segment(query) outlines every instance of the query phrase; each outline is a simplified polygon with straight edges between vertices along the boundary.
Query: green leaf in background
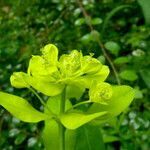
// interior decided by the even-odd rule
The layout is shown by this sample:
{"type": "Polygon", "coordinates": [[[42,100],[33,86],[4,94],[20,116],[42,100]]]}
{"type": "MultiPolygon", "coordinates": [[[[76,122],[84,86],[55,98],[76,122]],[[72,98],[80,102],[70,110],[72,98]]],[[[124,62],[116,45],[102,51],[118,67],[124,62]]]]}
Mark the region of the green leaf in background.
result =
{"type": "Polygon", "coordinates": [[[94,126],[85,125],[81,127],[76,130],[77,134],[76,132],[77,136],[76,134],[76,144],[74,150],[105,150],[105,148],[102,138],[102,136],[98,127],[94,126]]]}
{"type": "Polygon", "coordinates": [[[105,143],[110,143],[121,140],[119,138],[119,137],[112,135],[103,135],[104,144],[105,143]]]}
{"type": "Polygon", "coordinates": [[[149,24],[150,24],[150,1],[148,0],[138,0],[138,2],[142,9],[145,19],[146,23],[149,24]]]}
{"type": "Polygon", "coordinates": [[[18,145],[19,145],[24,142],[27,137],[27,134],[22,132],[23,133],[19,133],[16,138],[15,140],[15,144],[18,145]]]}
{"type": "Polygon", "coordinates": [[[66,128],[70,129],[74,129],[78,128],[83,125],[98,117],[103,116],[107,113],[106,111],[93,113],[89,114],[91,113],[83,113],[78,111],[74,111],[72,112],[68,112],[64,114],[61,116],[60,115],[60,119],[62,123],[66,128]]]}
{"type": "Polygon", "coordinates": [[[19,119],[26,122],[38,122],[46,119],[51,117],[52,116],[48,116],[48,115],[41,112],[40,112],[34,108],[24,99],[20,97],[10,94],[2,92],[0,92],[0,105],[1,105],[7,110],[14,116],[19,119]]]}
{"type": "Polygon", "coordinates": [[[105,64],[106,59],[105,58],[103,55],[100,55],[100,56],[96,58],[103,64],[105,64]]]}
{"type": "Polygon", "coordinates": [[[92,25],[97,25],[102,23],[103,22],[101,18],[95,18],[91,20],[92,25]]]}
{"type": "Polygon", "coordinates": [[[126,70],[122,71],[119,75],[122,79],[130,81],[134,81],[138,79],[138,77],[135,71],[133,70],[126,70]]]}
{"type": "Polygon", "coordinates": [[[105,112],[103,111],[108,112],[106,115],[100,117],[95,120],[92,121],[93,123],[100,124],[105,122],[118,115],[122,112],[129,106],[132,101],[134,97],[134,89],[129,86],[121,85],[123,86],[115,86],[111,87],[113,88],[113,94],[107,105],[99,104],[95,104],[95,103],[89,108],[88,113],[105,112]]]}
{"type": "Polygon", "coordinates": [[[81,25],[86,23],[85,18],[80,18],[76,20],[75,23],[76,26],[81,26],[81,25]]]}
{"type": "Polygon", "coordinates": [[[119,57],[114,60],[114,63],[117,64],[124,64],[130,62],[130,61],[129,57],[127,57],[123,56],[125,57],[119,57]]]}
{"type": "Polygon", "coordinates": [[[80,39],[83,44],[87,44],[92,41],[95,41],[93,42],[98,41],[96,40],[100,37],[100,33],[96,30],[91,31],[90,33],[88,33],[81,37],[81,39],[80,39]]]}
{"type": "Polygon", "coordinates": [[[143,98],[143,94],[141,90],[137,87],[135,89],[134,87],[135,93],[135,98],[138,99],[142,99],[143,98]]]}
{"type": "Polygon", "coordinates": [[[119,44],[113,41],[108,41],[110,42],[106,42],[104,45],[107,50],[112,54],[116,56],[117,56],[121,48],[120,48],[119,44]]]}
{"type": "Polygon", "coordinates": [[[141,70],[140,69],[140,74],[141,76],[148,88],[150,88],[150,72],[149,68],[141,70]]]}

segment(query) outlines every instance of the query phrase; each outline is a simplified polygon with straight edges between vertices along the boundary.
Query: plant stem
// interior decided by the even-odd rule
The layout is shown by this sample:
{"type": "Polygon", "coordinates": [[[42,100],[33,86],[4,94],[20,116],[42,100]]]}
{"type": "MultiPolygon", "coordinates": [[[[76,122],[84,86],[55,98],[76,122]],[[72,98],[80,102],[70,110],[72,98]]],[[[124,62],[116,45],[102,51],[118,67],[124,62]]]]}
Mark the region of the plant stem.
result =
{"type": "MultiPolygon", "coordinates": [[[[65,150],[65,128],[60,122],[59,125],[59,130],[60,144],[60,150],[65,150]]],[[[61,99],[60,104],[60,115],[62,115],[65,111],[65,106],[66,92],[66,85],[64,89],[65,90],[63,90],[61,99]]]]}
{"type": "Polygon", "coordinates": [[[85,101],[83,101],[72,106],[73,107],[67,110],[68,111],[75,108],[76,107],[80,106],[84,104],[94,103],[89,100],[85,101]]]}
{"type": "MultiPolygon", "coordinates": [[[[96,40],[98,45],[99,45],[100,48],[103,54],[109,63],[113,71],[116,78],[116,80],[119,86],[121,83],[117,70],[114,65],[111,59],[107,53],[107,51],[106,51],[103,43],[100,38],[95,37],[96,40]]],[[[77,2],[79,6],[82,11],[83,15],[84,15],[85,19],[88,18],[91,20],[91,16],[87,13],[82,4],[82,1],[78,0],[77,1],[77,2]]],[[[95,30],[90,22],[90,20],[87,24],[89,27],[92,33],[94,30],[95,30]]]]}
{"type": "Polygon", "coordinates": [[[40,101],[43,106],[45,106],[46,105],[44,101],[38,94],[34,89],[30,88],[29,89],[34,95],[35,93],[35,95],[40,101]]]}
{"type": "Polygon", "coordinates": [[[52,114],[53,114],[44,101],[33,88],[30,87],[29,89],[40,101],[43,106],[52,114]]]}

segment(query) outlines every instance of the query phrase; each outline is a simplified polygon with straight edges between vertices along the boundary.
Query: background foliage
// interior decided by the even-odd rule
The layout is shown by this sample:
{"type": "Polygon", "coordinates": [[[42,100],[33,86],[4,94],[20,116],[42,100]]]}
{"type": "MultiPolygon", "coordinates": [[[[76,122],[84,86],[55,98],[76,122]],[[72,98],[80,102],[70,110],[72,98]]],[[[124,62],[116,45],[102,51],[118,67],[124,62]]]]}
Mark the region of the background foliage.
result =
{"type": "MultiPolygon", "coordinates": [[[[150,146],[150,140],[148,136],[150,133],[150,121],[149,123],[150,116],[148,111],[150,110],[149,100],[150,96],[150,36],[150,2],[147,0],[91,0],[83,0],[81,3],[75,0],[66,0],[61,2],[58,0],[28,0],[24,1],[18,0],[0,0],[0,90],[1,90],[19,95],[23,97],[28,97],[29,101],[37,108],[42,110],[39,103],[35,102],[35,98],[29,91],[23,90],[17,90],[11,87],[9,80],[10,75],[15,71],[26,70],[28,63],[27,63],[32,54],[38,54],[41,47],[48,43],[56,44],[60,51],[60,53],[66,53],[74,49],[82,50],[84,54],[94,53],[94,57],[97,57],[101,62],[110,66],[111,70],[111,74],[108,79],[111,83],[117,83],[116,76],[117,74],[117,79],[121,81],[121,84],[128,84],[135,88],[136,92],[136,98],[128,110],[119,116],[117,120],[113,120],[110,124],[105,124],[102,131],[104,140],[107,150],[135,150],[147,150],[150,146]],[[105,58],[106,55],[111,58],[111,62],[117,72],[115,76],[111,63],[105,58]],[[104,49],[106,54],[104,54],[102,49],[104,49]],[[101,45],[98,43],[100,39],[101,45]]],[[[37,125],[24,123],[14,118],[6,111],[1,106],[0,111],[0,149],[5,150],[18,150],[22,149],[31,150],[40,150],[44,149],[42,140],[40,138],[40,133],[44,123],[40,123],[37,125]]]]}

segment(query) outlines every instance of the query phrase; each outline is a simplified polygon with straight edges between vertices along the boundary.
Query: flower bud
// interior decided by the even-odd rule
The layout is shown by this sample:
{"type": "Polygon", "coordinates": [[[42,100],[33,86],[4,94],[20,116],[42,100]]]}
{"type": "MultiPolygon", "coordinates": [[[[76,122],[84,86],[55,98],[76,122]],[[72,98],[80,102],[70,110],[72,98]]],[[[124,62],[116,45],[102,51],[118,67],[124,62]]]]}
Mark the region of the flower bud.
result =
{"type": "Polygon", "coordinates": [[[27,77],[28,75],[22,72],[15,72],[11,75],[10,79],[11,85],[17,88],[25,88],[29,87],[29,84],[27,82],[27,77]]]}

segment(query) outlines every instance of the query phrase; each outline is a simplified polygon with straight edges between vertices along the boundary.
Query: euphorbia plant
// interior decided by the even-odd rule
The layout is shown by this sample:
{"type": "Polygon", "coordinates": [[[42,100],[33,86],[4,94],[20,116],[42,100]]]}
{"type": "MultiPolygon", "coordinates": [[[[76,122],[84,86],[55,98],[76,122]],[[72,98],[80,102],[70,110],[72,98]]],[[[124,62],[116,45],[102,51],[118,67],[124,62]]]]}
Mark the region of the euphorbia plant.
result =
{"type": "Polygon", "coordinates": [[[134,91],[131,87],[124,85],[118,86],[107,83],[105,81],[109,73],[109,68],[90,55],[83,56],[81,51],[74,50],[69,54],[64,54],[58,59],[58,48],[50,43],[41,49],[42,55],[35,55],[30,59],[27,73],[21,72],[14,72],[10,78],[12,86],[19,88],[27,88],[33,92],[41,102],[44,107],[44,113],[37,110],[28,103],[28,101],[22,98],[8,93],[0,92],[0,104],[14,116],[19,119],[26,122],[34,122],[45,121],[45,126],[42,135],[46,149],[47,150],[78,150],[89,149],[96,150],[100,149],[100,138],[99,125],[108,121],[119,114],[127,108],[133,99],[134,95],[134,91]],[[89,100],[85,100],[81,98],[82,94],[86,91],[84,90],[88,88],[89,100]],[[50,97],[49,98],[46,103],[38,94],[38,92],[50,97]],[[75,97],[76,102],[72,103],[70,99],[75,97]]]}

